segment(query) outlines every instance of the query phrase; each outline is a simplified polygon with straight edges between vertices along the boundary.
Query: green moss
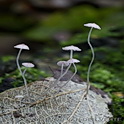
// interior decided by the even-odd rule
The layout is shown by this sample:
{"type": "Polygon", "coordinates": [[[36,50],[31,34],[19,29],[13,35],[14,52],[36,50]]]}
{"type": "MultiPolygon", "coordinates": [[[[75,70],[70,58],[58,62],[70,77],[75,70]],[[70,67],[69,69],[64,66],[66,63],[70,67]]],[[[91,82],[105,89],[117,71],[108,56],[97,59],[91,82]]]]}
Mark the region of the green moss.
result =
{"type": "MultiPolygon", "coordinates": [[[[26,72],[25,77],[27,81],[27,83],[30,83],[35,81],[40,80],[43,78],[50,76],[43,71],[41,71],[35,68],[28,68],[26,72]]],[[[19,72],[20,71],[16,70],[14,72],[7,74],[2,78],[0,78],[0,82],[2,83],[2,80],[8,78],[12,78],[13,79],[12,86],[15,87],[21,86],[24,85],[22,77],[19,72]]],[[[22,69],[24,69],[23,67],[22,69]]]]}
{"type": "Polygon", "coordinates": [[[112,112],[113,116],[113,119],[108,123],[111,124],[116,124],[114,123],[119,124],[123,124],[124,122],[124,107],[122,107],[124,103],[124,99],[120,99],[120,98],[114,95],[112,95],[113,102],[112,103],[111,107],[110,108],[112,112]]]}

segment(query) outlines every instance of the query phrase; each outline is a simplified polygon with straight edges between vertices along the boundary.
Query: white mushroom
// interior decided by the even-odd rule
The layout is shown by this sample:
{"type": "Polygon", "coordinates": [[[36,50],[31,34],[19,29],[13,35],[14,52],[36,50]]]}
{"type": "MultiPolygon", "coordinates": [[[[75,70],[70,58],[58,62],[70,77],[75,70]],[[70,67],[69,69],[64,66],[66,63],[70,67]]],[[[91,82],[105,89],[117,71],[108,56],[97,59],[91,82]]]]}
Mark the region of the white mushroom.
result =
{"type": "Polygon", "coordinates": [[[27,45],[23,44],[20,44],[15,46],[13,47],[19,49],[19,50],[16,60],[17,66],[19,70],[21,75],[22,75],[22,73],[19,62],[19,58],[22,50],[24,49],[25,50],[29,50],[29,47],[27,45]]]}
{"type": "MultiPolygon", "coordinates": [[[[29,94],[27,86],[27,82],[25,76],[24,76],[27,69],[25,69],[22,74],[22,75],[24,82],[27,94],[28,98],[29,96],[29,94]]],[[[30,68],[34,67],[34,64],[25,62],[26,63],[22,63],[23,66],[27,68],[30,68]]]]}
{"type": "Polygon", "coordinates": [[[79,63],[80,61],[76,59],[69,59],[68,62],[69,63],[73,64],[74,63],[79,63]]]}
{"type": "Polygon", "coordinates": [[[29,50],[29,47],[27,45],[23,44],[19,44],[19,45],[14,46],[14,48],[21,49],[29,50]]]}
{"type": "Polygon", "coordinates": [[[86,24],[83,25],[87,27],[91,27],[91,28],[88,35],[88,43],[91,49],[92,53],[92,58],[88,68],[87,75],[87,95],[90,87],[89,75],[90,75],[91,66],[93,62],[95,57],[93,48],[90,42],[90,38],[91,34],[93,28],[100,29],[101,29],[100,26],[94,23],[88,23],[86,24]]]}
{"type": "Polygon", "coordinates": [[[66,50],[68,50],[66,51],[70,50],[70,59],[74,58],[73,57],[73,51],[81,51],[81,49],[75,46],[71,45],[71,46],[64,47],[61,49],[66,50]]]}
{"type": "Polygon", "coordinates": [[[63,72],[63,67],[65,66],[66,67],[70,64],[66,61],[60,61],[56,63],[58,64],[56,65],[61,66],[61,75],[59,76],[61,76],[63,72]]]}
{"type": "Polygon", "coordinates": [[[95,28],[100,30],[101,29],[100,26],[94,23],[88,23],[83,25],[87,27],[95,28]]]}
{"type": "MultiPolygon", "coordinates": [[[[88,104],[92,117],[93,123],[95,124],[96,122],[95,118],[94,120],[95,115],[92,109],[92,108],[89,103],[89,96],[88,96],[90,85],[89,77],[92,64],[94,60],[95,56],[93,48],[90,42],[90,38],[91,34],[93,28],[99,29],[100,30],[101,29],[100,26],[96,25],[98,24],[92,23],[86,23],[88,24],[84,24],[84,26],[88,27],[92,27],[91,28],[88,35],[88,43],[91,49],[92,53],[92,58],[88,68],[87,75],[87,83],[86,96],[88,104]]],[[[83,96],[83,95],[82,94],[82,96],[83,96]]]]}
{"type": "Polygon", "coordinates": [[[22,63],[22,65],[28,68],[30,68],[34,67],[34,64],[30,63],[22,63]]]}
{"type": "Polygon", "coordinates": [[[16,59],[17,66],[24,81],[27,94],[28,96],[27,84],[23,73],[20,67],[19,60],[20,55],[22,50],[24,49],[25,50],[29,50],[29,47],[27,45],[23,44],[20,44],[13,47],[19,49],[19,52],[16,59]]]}
{"type": "Polygon", "coordinates": [[[73,78],[77,72],[77,68],[75,64],[75,63],[79,63],[80,61],[76,59],[72,59],[74,58],[70,59],[67,61],[70,65],[73,64],[75,71],[73,75],[71,77],[64,85],[59,88],[61,88],[67,84],[72,78],[73,80],[73,78]]]}

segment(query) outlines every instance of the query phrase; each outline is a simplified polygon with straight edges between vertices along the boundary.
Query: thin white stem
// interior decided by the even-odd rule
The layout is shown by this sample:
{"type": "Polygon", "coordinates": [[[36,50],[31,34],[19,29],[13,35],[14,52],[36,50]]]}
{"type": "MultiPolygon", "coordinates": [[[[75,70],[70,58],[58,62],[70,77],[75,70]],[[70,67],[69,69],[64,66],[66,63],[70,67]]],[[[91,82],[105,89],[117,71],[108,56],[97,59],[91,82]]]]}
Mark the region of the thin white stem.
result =
{"type": "Polygon", "coordinates": [[[29,94],[28,90],[27,83],[26,79],[24,75],[25,75],[26,69],[25,69],[22,74],[22,76],[24,81],[26,92],[29,99],[29,94]]]}
{"type": "Polygon", "coordinates": [[[87,103],[91,114],[91,118],[93,122],[93,124],[96,124],[95,117],[95,115],[91,106],[89,102],[89,96],[87,94],[87,103]]]}
{"type": "Polygon", "coordinates": [[[22,71],[19,63],[19,59],[22,49],[20,49],[17,56],[16,61],[18,69],[22,77],[22,71]]]}
{"type": "Polygon", "coordinates": [[[76,74],[77,72],[77,68],[75,64],[73,62],[74,69],[75,67],[75,72],[74,73],[71,77],[64,85],[59,88],[61,88],[66,85],[67,85],[69,81],[73,79],[73,78],[76,74]]]}
{"type": "Polygon", "coordinates": [[[60,77],[63,73],[63,65],[62,63],[61,70],[61,74],[60,77]]]}
{"type": "Polygon", "coordinates": [[[88,43],[91,49],[92,54],[92,58],[88,68],[87,75],[87,95],[90,87],[90,83],[89,79],[91,67],[94,60],[95,55],[94,52],[93,48],[90,42],[90,38],[91,34],[93,28],[91,28],[88,35],[88,43]]]}
{"type": "Polygon", "coordinates": [[[64,73],[57,79],[56,84],[58,84],[58,83],[65,74],[66,76],[66,74],[71,66],[71,64],[69,64],[69,65],[64,73]]]}
{"type": "Polygon", "coordinates": [[[73,50],[71,50],[70,53],[70,59],[74,58],[73,57],[73,50]]]}
{"type": "Polygon", "coordinates": [[[20,73],[23,79],[25,85],[27,96],[29,97],[28,89],[27,86],[27,82],[24,75],[26,71],[25,69],[23,73],[22,71],[19,63],[19,59],[22,49],[20,49],[16,59],[17,66],[20,73]]]}
{"type": "Polygon", "coordinates": [[[78,103],[75,107],[71,114],[68,118],[68,119],[62,122],[61,124],[66,124],[66,121],[68,123],[73,117],[74,115],[78,110],[80,106],[80,105],[82,102],[85,96],[85,93],[87,92],[84,91],[80,98],[79,102],[78,103]]]}

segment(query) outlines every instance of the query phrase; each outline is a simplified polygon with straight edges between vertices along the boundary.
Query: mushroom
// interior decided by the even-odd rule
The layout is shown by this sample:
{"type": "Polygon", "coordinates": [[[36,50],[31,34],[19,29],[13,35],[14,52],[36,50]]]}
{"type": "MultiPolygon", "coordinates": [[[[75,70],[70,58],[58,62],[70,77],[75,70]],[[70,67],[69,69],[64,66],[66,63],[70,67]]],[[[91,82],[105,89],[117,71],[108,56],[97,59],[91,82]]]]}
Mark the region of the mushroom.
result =
{"type": "Polygon", "coordinates": [[[88,23],[83,25],[87,27],[95,28],[100,30],[102,28],[100,26],[94,23],[88,23]]]}
{"type": "Polygon", "coordinates": [[[73,51],[80,51],[82,50],[77,47],[72,45],[70,46],[64,47],[61,49],[66,50],[70,50],[70,59],[74,58],[73,57],[73,51]]]}
{"type": "Polygon", "coordinates": [[[90,75],[91,66],[94,60],[94,56],[95,57],[93,48],[90,42],[90,38],[91,34],[93,28],[99,29],[100,30],[101,29],[100,26],[94,23],[88,23],[86,24],[83,25],[87,27],[91,27],[91,28],[88,35],[88,43],[91,49],[92,53],[92,58],[88,68],[87,75],[87,95],[90,87],[89,75],[90,75]]]}
{"type": "Polygon", "coordinates": [[[59,76],[61,76],[63,72],[63,68],[64,66],[68,66],[70,64],[66,61],[60,61],[56,63],[58,64],[56,65],[61,66],[61,75],[59,76]]]}
{"type": "Polygon", "coordinates": [[[22,75],[22,73],[19,63],[19,58],[22,50],[24,49],[25,50],[29,50],[29,47],[27,45],[23,44],[20,44],[15,46],[13,47],[19,49],[19,50],[16,60],[17,66],[19,70],[21,75],[22,75]]]}
{"type": "Polygon", "coordinates": [[[61,87],[59,88],[61,88],[67,84],[75,75],[77,72],[77,68],[75,64],[75,63],[79,63],[80,61],[76,59],[72,59],[74,58],[70,59],[66,62],[69,62],[67,63],[71,65],[72,63],[75,69],[75,72],[74,73],[68,81],[61,87]]]}
{"type": "Polygon", "coordinates": [[[25,62],[27,63],[22,63],[23,66],[27,68],[25,69],[22,74],[22,75],[24,82],[27,94],[28,98],[29,96],[27,85],[27,82],[25,76],[24,76],[27,69],[28,68],[30,68],[34,67],[34,64],[30,63],[25,62]]]}

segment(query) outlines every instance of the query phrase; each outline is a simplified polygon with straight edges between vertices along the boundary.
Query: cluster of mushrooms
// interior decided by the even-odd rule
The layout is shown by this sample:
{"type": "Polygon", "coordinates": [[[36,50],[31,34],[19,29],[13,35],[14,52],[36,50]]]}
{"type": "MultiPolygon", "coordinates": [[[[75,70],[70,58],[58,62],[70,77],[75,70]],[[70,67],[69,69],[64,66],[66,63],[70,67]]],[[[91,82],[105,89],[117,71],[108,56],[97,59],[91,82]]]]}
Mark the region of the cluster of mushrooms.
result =
{"type": "MultiPolygon", "coordinates": [[[[64,47],[61,49],[68,51],[69,49],[70,53],[70,57],[68,61],[60,61],[56,64],[59,66],[61,66],[61,72],[60,77],[56,80],[55,85],[57,85],[57,84],[61,79],[62,77],[66,75],[72,64],[74,67],[75,71],[73,75],[71,77],[66,83],[66,84],[63,85],[65,85],[73,78],[77,72],[77,69],[75,63],[79,63],[80,61],[76,59],[73,58],[73,51],[81,51],[81,49],[75,46],[71,45],[71,46],[64,47]],[[68,67],[65,70],[63,69],[65,65],[65,67],[68,67]]],[[[20,49],[19,50],[16,60],[17,66],[20,73],[23,79],[25,86],[26,92],[29,100],[30,102],[29,94],[28,90],[27,83],[25,76],[24,76],[27,69],[27,68],[31,68],[34,67],[34,64],[27,62],[21,64],[25,67],[25,69],[23,72],[22,70],[19,63],[19,58],[22,51],[23,50],[29,50],[29,47],[27,45],[23,44],[19,44],[19,45],[14,46],[14,48],[20,49]]],[[[93,28],[99,29],[99,30],[101,29],[97,24],[93,23],[88,23],[86,24],[83,25],[87,27],[91,27],[91,28],[88,35],[88,43],[91,49],[92,53],[92,58],[88,68],[87,77],[87,95],[90,87],[89,78],[91,66],[94,60],[94,51],[92,45],[90,43],[90,36],[93,28]]],[[[16,95],[18,96],[15,96],[15,98],[22,98],[24,97],[20,95],[16,95]]]]}

